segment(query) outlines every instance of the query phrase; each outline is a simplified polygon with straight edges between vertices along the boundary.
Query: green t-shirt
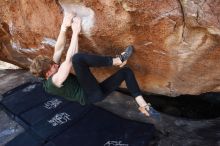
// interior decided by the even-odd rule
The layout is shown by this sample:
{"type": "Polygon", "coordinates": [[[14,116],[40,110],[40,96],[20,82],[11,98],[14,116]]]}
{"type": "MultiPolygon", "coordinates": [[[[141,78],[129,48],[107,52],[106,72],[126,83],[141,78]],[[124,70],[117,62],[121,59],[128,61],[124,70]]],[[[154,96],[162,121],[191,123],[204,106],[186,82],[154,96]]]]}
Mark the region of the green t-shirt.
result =
{"type": "Polygon", "coordinates": [[[48,80],[44,81],[43,85],[46,92],[56,95],[61,96],[67,99],[68,100],[74,101],[78,101],[81,105],[85,105],[87,101],[86,100],[84,96],[83,90],[80,85],[75,75],[71,74],[69,74],[67,78],[64,82],[62,87],[59,88],[52,83],[52,77],[48,78],[48,80]]]}

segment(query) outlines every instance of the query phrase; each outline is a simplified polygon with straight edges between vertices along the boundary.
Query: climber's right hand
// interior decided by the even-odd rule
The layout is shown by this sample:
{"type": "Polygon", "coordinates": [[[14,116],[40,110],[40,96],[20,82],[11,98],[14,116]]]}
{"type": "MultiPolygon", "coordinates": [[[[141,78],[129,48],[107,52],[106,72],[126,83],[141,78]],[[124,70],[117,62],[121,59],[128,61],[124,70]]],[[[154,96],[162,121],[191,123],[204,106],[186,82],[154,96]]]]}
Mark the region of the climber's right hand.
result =
{"type": "Polygon", "coordinates": [[[76,15],[73,13],[65,12],[64,10],[64,16],[63,21],[61,27],[61,31],[62,31],[66,32],[67,28],[71,26],[72,22],[72,18],[76,15]]]}
{"type": "Polygon", "coordinates": [[[81,18],[76,16],[76,17],[73,18],[73,22],[71,26],[72,28],[73,33],[79,34],[79,33],[81,30],[81,18]]]}

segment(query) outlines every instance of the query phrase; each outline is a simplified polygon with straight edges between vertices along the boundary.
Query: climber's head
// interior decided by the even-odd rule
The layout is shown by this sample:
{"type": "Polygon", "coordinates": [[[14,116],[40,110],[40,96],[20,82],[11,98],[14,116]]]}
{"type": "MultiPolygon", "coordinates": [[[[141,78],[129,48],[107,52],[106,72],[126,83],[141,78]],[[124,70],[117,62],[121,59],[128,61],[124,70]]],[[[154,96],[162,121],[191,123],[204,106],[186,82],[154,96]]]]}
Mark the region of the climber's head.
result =
{"type": "Polygon", "coordinates": [[[58,71],[59,65],[57,64],[48,57],[46,56],[44,56],[40,55],[36,57],[33,61],[30,66],[30,72],[34,75],[38,77],[47,78],[52,75],[58,71]]]}

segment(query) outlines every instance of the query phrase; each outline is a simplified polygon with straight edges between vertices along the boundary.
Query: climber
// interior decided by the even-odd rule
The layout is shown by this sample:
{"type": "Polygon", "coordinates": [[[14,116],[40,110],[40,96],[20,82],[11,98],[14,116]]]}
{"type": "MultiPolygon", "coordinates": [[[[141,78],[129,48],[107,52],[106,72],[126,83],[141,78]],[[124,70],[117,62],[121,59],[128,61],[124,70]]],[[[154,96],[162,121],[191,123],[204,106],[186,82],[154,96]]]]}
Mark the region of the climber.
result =
{"type": "Polygon", "coordinates": [[[107,56],[102,56],[83,53],[78,53],[78,36],[80,32],[81,28],[81,20],[79,17],[75,17],[73,14],[65,12],[63,22],[61,28],[55,47],[54,55],[53,56],[53,60],[48,57],[40,55],[35,58],[30,66],[30,70],[32,74],[39,77],[43,77],[45,79],[44,83],[44,87],[46,92],[57,95],[62,96],[67,99],[72,101],[76,101],[83,105],[88,104],[94,103],[102,100],[108,95],[112,92],[125,80],[127,87],[131,94],[135,99],[139,106],[140,111],[147,116],[149,116],[149,105],[145,101],[142,95],[137,82],[134,75],[133,71],[129,68],[124,66],[131,55],[133,50],[133,46],[128,46],[122,53],[115,57],[107,56]],[[108,78],[103,81],[104,82],[99,83],[91,72],[89,67],[109,67],[112,66],[119,66],[121,70],[119,70],[108,78]],[[66,57],[64,62],[60,64],[60,59],[65,46],[66,38],[66,31],[71,25],[72,31],[72,36],[70,45],[67,51],[66,57]],[[73,65],[75,71],[75,75],[70,72],[73,65]]]}

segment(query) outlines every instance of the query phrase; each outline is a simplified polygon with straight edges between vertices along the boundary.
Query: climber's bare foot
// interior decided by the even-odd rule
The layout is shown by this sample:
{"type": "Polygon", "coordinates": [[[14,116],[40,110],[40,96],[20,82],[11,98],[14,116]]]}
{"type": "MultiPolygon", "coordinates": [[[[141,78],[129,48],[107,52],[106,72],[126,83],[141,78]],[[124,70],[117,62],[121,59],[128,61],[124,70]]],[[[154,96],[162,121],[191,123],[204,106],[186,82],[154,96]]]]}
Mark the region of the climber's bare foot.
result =
{"type": "Polygon", "coordinates": [[[149,115],[150,117],[149,112],[149,106],[148,105],[146,106],[140,107],[138,108],[140,112],[144,114],[144,115],[148,117],[149,115]]]}

